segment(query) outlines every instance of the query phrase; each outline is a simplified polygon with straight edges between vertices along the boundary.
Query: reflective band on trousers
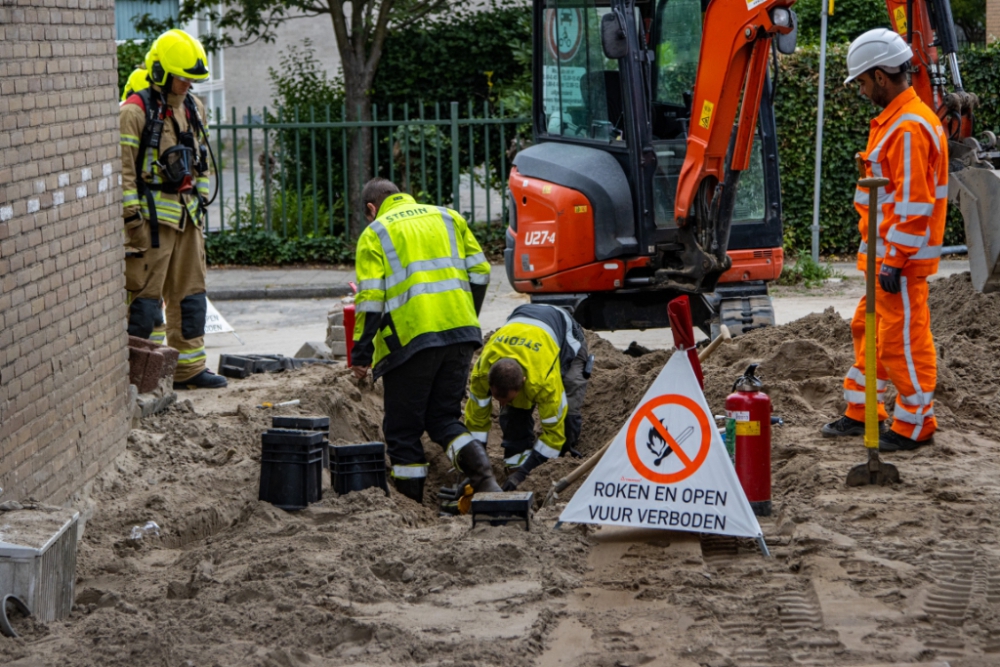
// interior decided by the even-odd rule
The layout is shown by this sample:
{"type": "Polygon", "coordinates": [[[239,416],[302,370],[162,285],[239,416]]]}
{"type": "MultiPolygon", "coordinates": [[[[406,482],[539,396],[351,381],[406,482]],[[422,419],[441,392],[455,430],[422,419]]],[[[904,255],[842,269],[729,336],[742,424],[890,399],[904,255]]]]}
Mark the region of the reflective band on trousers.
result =
{"type": "Polygon", "coordinates": [[[539,439],[536,442],[533,449],[543,456],[550,459],[559,456],[560,451],[547,445],[539,439]]]}
{"type": "Polygon", "coordinates": [[[393,478],[400,479],[410,479],[423,478],[427,477],[428,473],[429,464],[407,464],[403,465],[393,465],[391,472],[393,478]]]}
{"type": "Polygon", "coordinates": [[[530,450],[510,456],[504,459],[505,466],[509,468],[515,468],[520,466],[530,455],[530,450]]]}
{"type": "Polygon", "coordinates": [[[193,350],[181,351],[179,349],[178,364],[183,364],[190,365],[206,359],[206,354],[204,346],[193,350]]]}
{"type": "Polygon", "coordinates": [[[923,424],[925,419],[934,416],[934,411],[932,407],[925,412],[914,414],[912,414],[904,410],[898,409],[894,410],[893,414],[893,418],[899,421],[915,425],[917,427],[916,431],[919,431],[923,424]]]}
{"type": "MultiPolygon", "coordinates": [[[[864,374],[856,366],[852,366],[847,373],[847,378],[854,381],[862,387],[866,387],[866,379],[864,374]]],[[[888,380],[877,379],[877,391],[881,393],[885,391],[888,383],[888,380]]]]}
{"type": "Polygon", "coordinates": [[[463,448],[475,440],[470,433],[466,433],[459,436],[452,441],[447,448],[446,455],[450,461],[455,462],[460,451],[463,448]]]}
{"type": "Polygon", "coordinates": [[[898,396],[900,403],[908,406],[915,407],[923,405],[928,405],[934,401],[934,392],[923,392],[925,393],[906,396],[900,395],[898,396]]]}
{"type": "MultiPolygon", "coordinates": [[[[912,354],[911,341],[911,320],[912,314],[908,286],[908,278],[904,276],[901,279],[901,293],[904,310],[903,330],[904,354],[911,383],[915,390],[917,396],[925,396],[918,378],[912,354]]],[[[921,406],[913,417],[915,426],[914,430],[910,437],[914,440],[918,439],[922,429],[923,417],[933,416],[933,407],[921,416],[924,407],[921,406]]],[[[894,411],[903,413],[906,411],[894,411]]]]}
{"type": "MultiPolygon", "coordinates": [[[[862,391],[848,390],[844,389],[844,399],[850,403],[859,404],[866,404],[866,393],[862,391]]],[[[878,397],[878,401],[882,403],[882,396],[885,390],[877,390],[878,397]]]]}

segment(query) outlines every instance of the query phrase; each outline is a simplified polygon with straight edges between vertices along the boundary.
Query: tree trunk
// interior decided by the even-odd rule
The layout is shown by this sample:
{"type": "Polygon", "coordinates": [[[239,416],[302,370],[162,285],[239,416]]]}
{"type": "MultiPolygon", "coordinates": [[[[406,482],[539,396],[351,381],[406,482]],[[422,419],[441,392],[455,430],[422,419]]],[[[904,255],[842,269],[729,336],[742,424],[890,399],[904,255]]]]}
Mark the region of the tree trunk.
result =
{"type": "MultiPolygon", "coordinates": [[[[348,163],[347,167],[350,211],[346,212],[349,223],[350,237],[356,240],[367,224],[364,204],[361,199],[361,193],[364,185],[372,176],[372,132],[370,126],[351,130],[348,134],[348,163]]],[[[363,87],[348,85],[345,90],[346,115],[349,121],[371,121],[371,99],[363,87]]]]}

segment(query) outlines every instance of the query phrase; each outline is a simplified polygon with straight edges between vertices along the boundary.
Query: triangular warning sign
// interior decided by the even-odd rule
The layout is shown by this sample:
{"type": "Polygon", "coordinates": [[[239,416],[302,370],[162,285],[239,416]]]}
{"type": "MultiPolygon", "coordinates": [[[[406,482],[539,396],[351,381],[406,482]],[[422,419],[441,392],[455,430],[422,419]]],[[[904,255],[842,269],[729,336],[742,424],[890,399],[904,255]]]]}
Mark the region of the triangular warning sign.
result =
{"type": "Polygon", "coordinates": [[[702,391],[686,354],[673,354],[607,451],[561,514],[559,522],[601,524],[664,529],[757,538],[762,543],[762,532],[720,438],[702,391]]]}
{"type": "Polygon", "coordinates": [[[205,334],[224,333],[235,333],[234,329],[223,317],[210,301],[206,297],[206,309],[205,334]]]}

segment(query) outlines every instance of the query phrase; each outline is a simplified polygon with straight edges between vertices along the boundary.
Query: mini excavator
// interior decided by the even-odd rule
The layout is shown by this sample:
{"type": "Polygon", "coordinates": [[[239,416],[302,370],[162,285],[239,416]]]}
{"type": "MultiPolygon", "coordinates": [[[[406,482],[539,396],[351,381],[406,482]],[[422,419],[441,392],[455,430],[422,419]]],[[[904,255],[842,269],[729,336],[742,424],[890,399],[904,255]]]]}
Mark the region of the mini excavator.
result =
{"type": "MultiPolygon", "coordinates": [[[[585,327],[600,330],[668,327],[666,303],[679,295],[690,295],[694,324],[707,332],[723,323],[736,335],[775,322],[767,284],[779,276],[783,265],[781,199],[777,142],[769,61],[795,49],[797,22],[792,0],[533,0],[533,124],[535,144],[517,154],[508,181],[509,215],[505,254],[506,275],[514,288],[537,302],[567,307],[585,327]]],[[[890,20],[914,47],[913,84],[923,100],[937,110],[951,138],[951,199],[961,207],[965,221],[974,282],[979,290],[1000,289],[1000,179],[992,164],[997,157],[995,135],[972,138],[976,96],[963,90],[955,54],[957,43],[948,0],[886,0],[890,20]],[[939,50],[947,60],[953,90],[949,91],[939,50]]]]}

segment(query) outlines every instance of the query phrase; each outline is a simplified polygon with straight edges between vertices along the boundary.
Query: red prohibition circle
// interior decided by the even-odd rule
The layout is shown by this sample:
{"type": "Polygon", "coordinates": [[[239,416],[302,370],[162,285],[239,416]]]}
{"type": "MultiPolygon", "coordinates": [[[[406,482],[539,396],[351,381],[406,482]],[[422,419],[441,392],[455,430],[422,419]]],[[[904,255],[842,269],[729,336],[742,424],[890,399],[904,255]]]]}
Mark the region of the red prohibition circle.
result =
{"type": "Polygon", "coordinates": [[[711,443],[711,432],[707,417],[699,405],[689,397],[675,394],[668,394],[652,399],[640,407],[629,424],[626,440],[626,446],[629,459],[636,471],[646,479],[655,483],[668,484],[679,482],[687,478],[698,470],[706,459],[711,443]],[[680,406],[693,414],[701,431],[701,440],[698,452],[692,460],[682,449],[665,430],[660,432],[684,466],[680,471],[673,473],[659,473],[652,470],[644,464],[637,451],[636,440],[637,431],[642,421],[648,420],[659,430],[660,423],[652,411],[659,406],[672,404],[680,406]]]}
{"type": "Polygon", "coordinates": [[[559,37],[556,32],[557,28],[556,12],[561,10],[552,9],[546,10],[546,44],[551,56],[558,61],[565,62],[573,59],[576,55],[581,44],[584,28],[584,21],[582,9],[575,8],[568,11],[573,11],[576,16],[577,31],[573,42],[566,51],[559,48],[559,37]]]}

